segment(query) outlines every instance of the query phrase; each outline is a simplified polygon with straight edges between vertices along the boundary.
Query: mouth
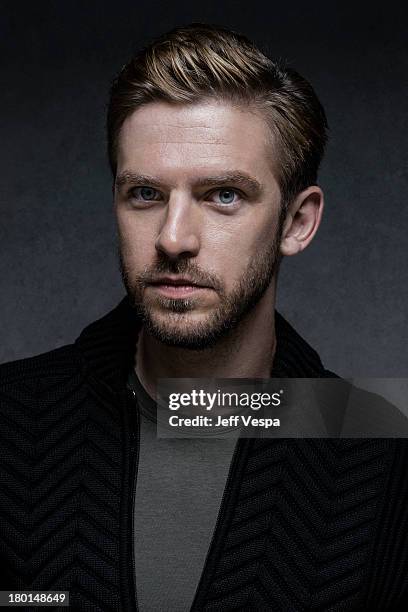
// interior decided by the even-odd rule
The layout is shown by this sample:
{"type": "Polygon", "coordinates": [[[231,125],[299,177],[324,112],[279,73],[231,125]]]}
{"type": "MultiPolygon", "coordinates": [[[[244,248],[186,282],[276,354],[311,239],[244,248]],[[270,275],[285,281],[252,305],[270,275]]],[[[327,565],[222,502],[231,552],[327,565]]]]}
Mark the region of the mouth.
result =
{"type": "Polygon", "coordinates": [[[210,291],[211,287],[200,284],[186,277],[162,277],[148,283],[148,287],[152,288],[155,291],[166,297],[174,299],[184,299],[192,296],[204,291],[210,291]]]}

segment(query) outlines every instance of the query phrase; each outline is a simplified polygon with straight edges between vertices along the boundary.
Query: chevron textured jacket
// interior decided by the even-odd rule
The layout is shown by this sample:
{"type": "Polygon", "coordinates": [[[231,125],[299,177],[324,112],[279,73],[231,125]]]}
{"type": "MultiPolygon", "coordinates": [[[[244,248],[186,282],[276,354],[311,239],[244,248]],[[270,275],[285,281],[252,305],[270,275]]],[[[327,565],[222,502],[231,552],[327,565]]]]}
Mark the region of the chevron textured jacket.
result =
{"type": "MultiPolygon", "coordinates": [[[[133,559],[133,498],[137,468],[137,414],[126,381],[140,324],[125,298],[111,313],[87,327],[75,343],[32,358],[0,366],[0,588],[4,590],[69,591],[71,610],[134,611],[137,607],[133,559]]],[[[408,603],[408,514],[407,441],[390,439],[340,440],[299,439],[242,439],[234,456],[213,539],[192,608],[208,612],[236,610],[267,611],[297,611],[402,610],[408,603]]],[[[277,351],[272,375],[282,377],[329,377],[314,350],[277,314],[277,351]]]]}

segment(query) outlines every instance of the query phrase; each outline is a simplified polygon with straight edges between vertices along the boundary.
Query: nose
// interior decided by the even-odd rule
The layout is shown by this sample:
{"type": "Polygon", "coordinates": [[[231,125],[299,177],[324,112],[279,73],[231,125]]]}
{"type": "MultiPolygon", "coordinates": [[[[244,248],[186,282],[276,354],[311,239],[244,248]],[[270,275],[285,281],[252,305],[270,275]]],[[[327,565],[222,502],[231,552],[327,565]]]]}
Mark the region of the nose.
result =
{"type": "Polygon", "coordinates": [[[199,223],[198,212],[190,198],[180,195],[170,198],[166,208],[166,216],[155,244],[155,249],[164,254],[169,258],[176,259],[182,256],[187,257],[195,257],[198,253],[200,249],[199,223]]]}

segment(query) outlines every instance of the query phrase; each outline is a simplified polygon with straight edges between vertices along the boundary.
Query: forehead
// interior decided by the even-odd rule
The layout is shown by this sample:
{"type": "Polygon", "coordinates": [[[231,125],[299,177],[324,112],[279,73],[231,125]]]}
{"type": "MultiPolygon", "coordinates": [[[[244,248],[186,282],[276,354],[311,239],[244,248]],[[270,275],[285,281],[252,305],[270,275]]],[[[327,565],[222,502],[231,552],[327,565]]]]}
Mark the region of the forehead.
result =
{"type": "Polygon", "coordinates": [[[172,104],[161,102],[150,103],[133,112],[124,122],[118,140],[118,172],[125,170],[136,170],[141,173],[152,174],[152,166],[155,173],[162,173],[175,176],[181,173],[188,175],[192,173],[199,175],[214,171],[238,169],[260,177],[273,179],[273,148],[271,134],[266,122],[259,114],[218,101],[189,104],[172,104]]]}

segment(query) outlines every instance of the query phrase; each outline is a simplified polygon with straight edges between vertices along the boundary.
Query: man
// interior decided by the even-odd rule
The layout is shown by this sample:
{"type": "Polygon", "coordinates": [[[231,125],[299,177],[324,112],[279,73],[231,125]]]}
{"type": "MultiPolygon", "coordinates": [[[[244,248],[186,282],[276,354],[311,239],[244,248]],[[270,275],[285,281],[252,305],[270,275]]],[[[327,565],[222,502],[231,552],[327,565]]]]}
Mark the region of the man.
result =
{"type": "Polygon", "coordinates": [[[218,610],[397,610],[407,601],[407,446],[404,440],[383,439],[347,440],[279,439],[165,440],[155,437],[154,412],[158,378],[207,378],[332,377],[313,350],[274,309],[280,258],[296,254],[308,246],[320,225],[324,196],[316,181],[326,139],[326,116],[311,86],[300,75],[269,60],[244,37],[225,29],[197,24],[175,29],[139,53],[122,70],[112,88],[108,117],[109,156],[113,174],[121,268],[127,296],[114,310],[85,329],[75,343],[33,358],[1,366],[2,445],[1,552],[3,560],[2,590],[70,591],[70,605],[79,610],[218,610]]]}

